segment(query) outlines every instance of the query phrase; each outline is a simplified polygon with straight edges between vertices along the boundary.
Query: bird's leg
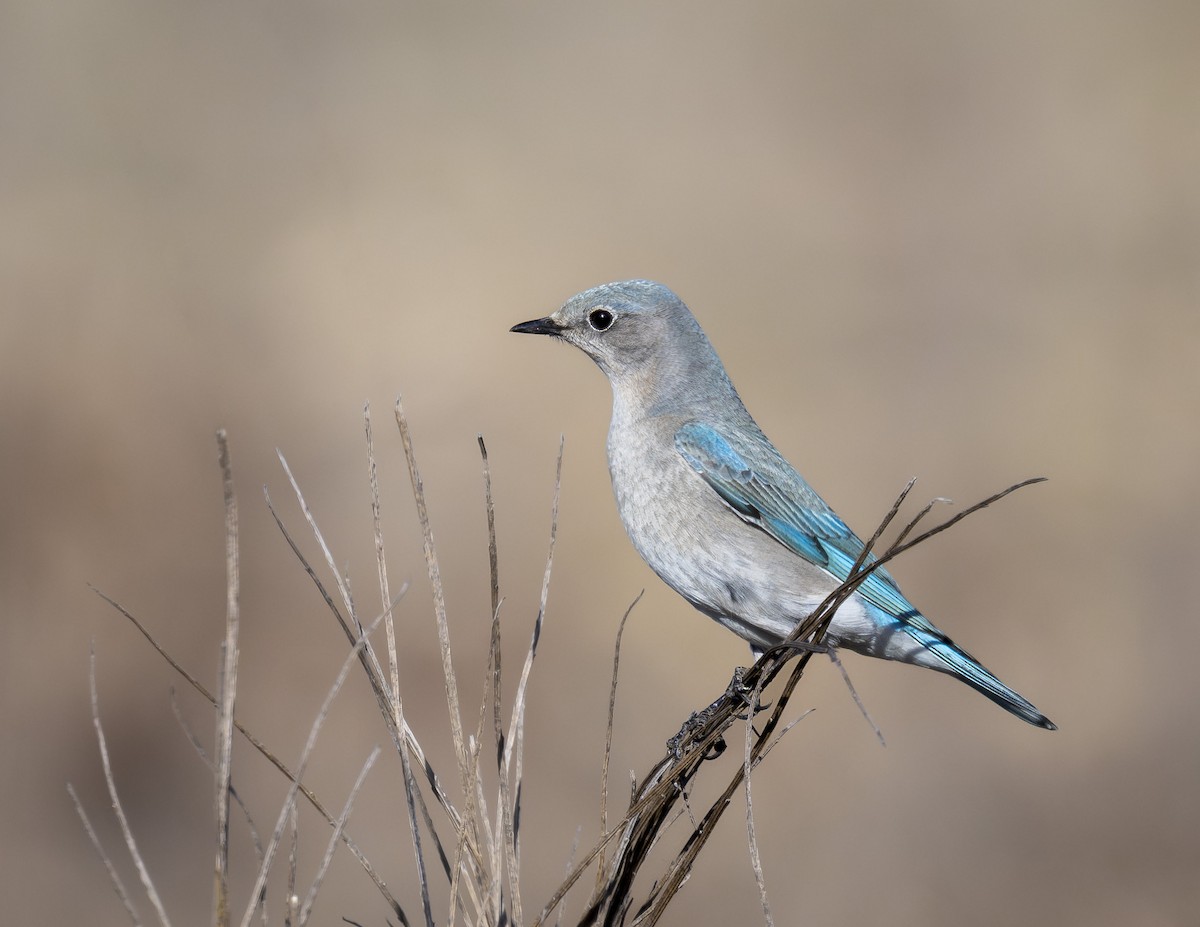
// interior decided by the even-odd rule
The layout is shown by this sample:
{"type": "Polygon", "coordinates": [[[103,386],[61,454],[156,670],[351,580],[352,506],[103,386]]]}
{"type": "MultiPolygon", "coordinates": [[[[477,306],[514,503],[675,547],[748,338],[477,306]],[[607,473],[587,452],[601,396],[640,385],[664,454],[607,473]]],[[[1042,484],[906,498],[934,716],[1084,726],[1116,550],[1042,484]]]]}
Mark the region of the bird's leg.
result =
{"type": "MultiPolygon", "coordinates": [[[[740,720],[746,720],[771,707],[771,703],[753,702],[751,697],[754,689],[746,684],[745,679],[748,669],[740,666],[735,669],[725,692],[704,709],[693,713],[681,727],[678,733],[668,740],[667,747],[676,759],[681,758],[686,747],[728,700],[741,703],[747,709],[745,713],[735,715],[740,720]]],[[[840,667],[831,645],[800,640],[780,643],[764,650],[752,645],[751,650],[756,661],[766,653],[781,650],[814,653],[828,653],[833,661],[840,667]]],[[[704,759],[713,759],[725,751],[726,745],[723,739],[718,739],[710,748],[704,759]]],[[[855,700],[862,707],[855,693],[855,700]]]]}
{"type": "MultiPolygon", "coordinates": [[[[679,732],[667,741],[667,747],[676,760],[681,759],[686,749],[704,729],[725,699],[724,695],[703,709],[692,713],[680,728],[679,732]]],[[[726,750],[726,744],[723,738],[718,738],[710,747],[708,751],[702,759],[709,760],[721,755],[726,750]]]]}
{"type": "Polygon", "coordinates": [[[723,696],[713,703],[715,707],[723,698],[728,698],[741,701],[748,705],[751,688],[746,685],[745,678],[748,671],[746,667],[737,666],[734,670],[732,677],[723,696]]]}
{"type": "MultiPolygon", "coordinates": [[[[680,759],[685,748],[704,728],[718,711],[729,701],[739,702],[750,708],[753,689],[745,683],[746,667],[735,667],[733,675],[724,693],[705,708],[693,713],[677,733],[666,744],[676,759],[680,759]]],[[[705,760],[717,758],[727,747],[722,737],[714,742],[705,756],[705,760]]],[[[754,706],[754,714],[770,706],[759,704],[754,706]]],[[[745,720],[750,716],[748,714],[737,715],[738,719],[745,720]]]]}
{"type": "Polygon", "coordinates": [[[736,667],[725,693],[711,706],[709,711],[727,699],[742,703],[748,709],[746,713],[735,715],[740,720],[748,720],[751,716],[769,708],[771,704],[758,702],[752,704],[751,696],[754,689],[746,684],[745,677],[748,671],[747,667],[736,667]]]}

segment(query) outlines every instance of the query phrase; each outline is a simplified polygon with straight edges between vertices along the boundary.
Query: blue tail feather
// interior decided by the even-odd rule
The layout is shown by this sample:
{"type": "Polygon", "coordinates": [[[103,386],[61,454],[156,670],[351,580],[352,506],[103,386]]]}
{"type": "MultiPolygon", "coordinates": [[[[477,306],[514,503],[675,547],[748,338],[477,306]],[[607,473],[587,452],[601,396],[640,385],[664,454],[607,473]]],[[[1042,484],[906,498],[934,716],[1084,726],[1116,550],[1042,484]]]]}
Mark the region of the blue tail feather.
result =
{"type": "Polygon", "coordinates": [[[1033,725],[1054,731],[1058,727],[1025,698],[1002,682],[976,660],[947,638],[942,638],[914,628],[907,629],[909,634],[944,665],[944,669],[936,664],[930,666],[956,677],[1011,713],[1033,725]]]}

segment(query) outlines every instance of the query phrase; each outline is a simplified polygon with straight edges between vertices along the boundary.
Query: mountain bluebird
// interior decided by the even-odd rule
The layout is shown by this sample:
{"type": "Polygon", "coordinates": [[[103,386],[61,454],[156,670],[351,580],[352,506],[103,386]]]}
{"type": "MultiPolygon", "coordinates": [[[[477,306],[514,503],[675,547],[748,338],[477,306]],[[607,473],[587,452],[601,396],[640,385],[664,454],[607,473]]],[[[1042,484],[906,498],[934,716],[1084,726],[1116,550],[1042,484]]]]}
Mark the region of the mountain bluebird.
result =
{"type": "MultiPolygon", "coordinates": [[[[636,280],[598,286],[573,297],[550,316],[515,325],[512,332],[550,335],[577,346],[599,366],[613,387],[613,409],[607,444],[609,467],[620,517],[636,549],[659,577],[698,609],[749,642],[756,656],[785,639],[848,575],[864,544],[773,446],[745,408],[708,339],[685,304],[664,285],[636,280]]],[[[875,657],[911,663],[955,676],[1026,722],[1051,730],[1057,727],[1031,703],[1004,684],[939,630],[906,599],[889,573],[879,567],[836,612],[826,632],[825,643],[875,657]]]]}

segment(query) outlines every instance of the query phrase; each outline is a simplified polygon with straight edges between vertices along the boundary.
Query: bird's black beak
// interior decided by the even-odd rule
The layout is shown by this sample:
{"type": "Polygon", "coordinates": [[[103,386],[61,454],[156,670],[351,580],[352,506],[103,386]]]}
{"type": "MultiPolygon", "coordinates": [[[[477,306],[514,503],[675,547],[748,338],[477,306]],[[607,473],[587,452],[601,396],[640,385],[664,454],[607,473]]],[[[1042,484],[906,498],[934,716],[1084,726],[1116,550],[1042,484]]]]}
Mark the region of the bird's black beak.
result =
{"type": "Polygon", "coordinates": [[[511,327],[510,332],[546,335],[560,335],[564,328],[562,324],[550,317],[523,322],[511,327]]]}

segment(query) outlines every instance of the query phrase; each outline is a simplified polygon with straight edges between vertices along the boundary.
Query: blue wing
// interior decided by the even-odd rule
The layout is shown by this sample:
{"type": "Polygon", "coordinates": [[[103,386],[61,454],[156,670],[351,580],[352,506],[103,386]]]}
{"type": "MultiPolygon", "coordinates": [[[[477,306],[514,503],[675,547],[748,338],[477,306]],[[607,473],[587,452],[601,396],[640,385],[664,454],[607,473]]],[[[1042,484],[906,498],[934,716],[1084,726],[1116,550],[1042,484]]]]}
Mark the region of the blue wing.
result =
{"type": "MultiPolygon", "coordinates": [[[[744,519],[765,531],[786,547],[844,581],[865,545],[838,516],[759,433],[749,438],[723,434],[710,425],[694,421],[683,425],[675,435],[675,447],[687,463],[744,519]]],[[[890,574],[880,567],[859,586],[859,593],[883,612],[932,633],[941,634],[905,599],[890,574]]],[[[868,556],[866,563],[874,563],[875,557],[868,556]]]]}

